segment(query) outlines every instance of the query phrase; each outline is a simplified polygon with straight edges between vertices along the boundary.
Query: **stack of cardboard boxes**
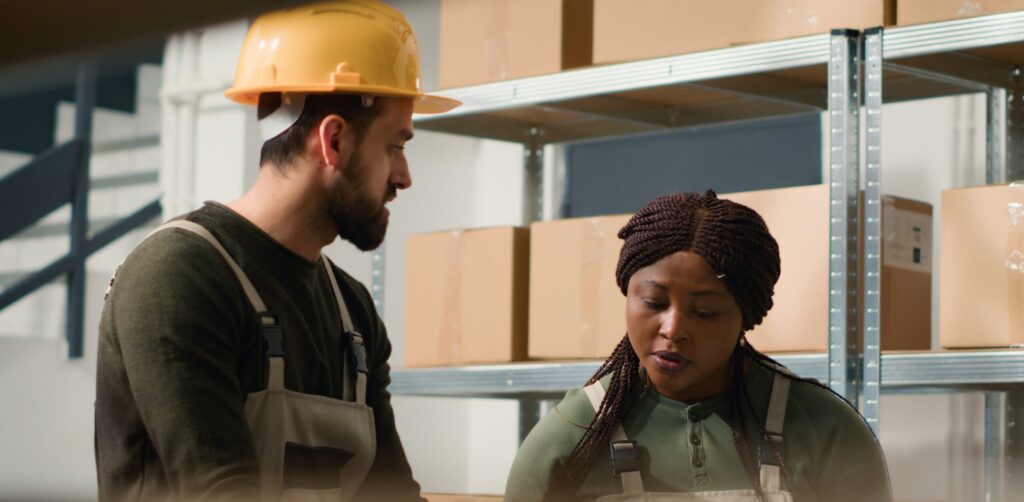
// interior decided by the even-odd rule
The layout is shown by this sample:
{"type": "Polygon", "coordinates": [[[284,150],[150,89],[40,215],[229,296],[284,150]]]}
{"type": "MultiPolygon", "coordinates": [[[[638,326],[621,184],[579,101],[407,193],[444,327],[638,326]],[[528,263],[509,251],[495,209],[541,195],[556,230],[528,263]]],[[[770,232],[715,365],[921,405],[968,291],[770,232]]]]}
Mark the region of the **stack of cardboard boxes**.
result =
{"type": "Polygon", "coordinates": [[[441,0],[439,84],[441,88],[452,88],[541,75],[597,64],[619,63],[824,33],[836,28],[861,29],[883,26],[920,24],[1024,9],[1024,0],[715,0],[441,0]]]}
{"type": "MultiPolygon", "coordinates": [[[[429,234],[410,238],[407,271],[406,335],[408,367],[476,363],[499,363],[530,359],[552,360],[605,358],[625,334],[625,300],[614,280],[621,240],[616,236],[629,214],[533,223],[529,229],[509,227],[429,234]]],[[[720,195],[755,209],[764,219],[780,246],[783,273],[775,290],[775,305],[764,321],[748,335],[754,345],[765,352],[824,352],[828,343],[828,186],[819,185],[720,195]]],[[[931,208],[928,204],[887,196],[883,201],[882,347],[886,350],[926,350],[930,349],[931,245],[931,208]]]]}
{"type": "MultiPolygon", "coordinates": [[[[407,366],[428,366],[508,362],[529,359],[604,358],[625,334],[625,303],[613,276],[621,243],[616,234],[629,218],[628,214],[534,223],[529,229],[507,227],[427,234],[409,239],[406,306],[407,366]]],[[[649,58],[822,33],[832,29],[914,24],[1024,9],[1024,0],[849,0],[765,0],[751,3],[745,0],[441,0],[440,87],[450,88],[552,73],[585,66],[649,58]]],[[[1007,185],[952,190],[943,193],[939,329],[941,345],[946,348],[1012,346],[1024,343],[1024,187],[1007,185]]],[[[721,195],[754,208],[763,216],[780,246],[783,273],[774,293],[775,305],[764,321],[747,335],[753,344],[765,352],[822,352],[828,348],[829,209],[826,185],[721,195]]],[[[882,247],[882,350],[929,350],[931,341],[932,213],[930,205],[896,197],[883,198],[882,247]]]]}

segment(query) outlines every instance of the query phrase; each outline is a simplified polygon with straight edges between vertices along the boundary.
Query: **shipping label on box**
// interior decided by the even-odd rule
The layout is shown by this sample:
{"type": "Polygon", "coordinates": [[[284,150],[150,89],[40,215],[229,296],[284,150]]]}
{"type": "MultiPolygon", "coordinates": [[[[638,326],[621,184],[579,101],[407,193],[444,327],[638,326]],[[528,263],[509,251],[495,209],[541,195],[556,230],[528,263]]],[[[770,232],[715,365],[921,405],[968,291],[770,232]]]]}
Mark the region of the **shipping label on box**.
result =
{"type": "Polygon", "coordinates": [[[891,204],[887,204],[883,209],[883,220],[885,227],[882,243],[883,247],[883,266],[930,274],[932,270],[932,215],[902,209],[898,209],[891,204]]]}

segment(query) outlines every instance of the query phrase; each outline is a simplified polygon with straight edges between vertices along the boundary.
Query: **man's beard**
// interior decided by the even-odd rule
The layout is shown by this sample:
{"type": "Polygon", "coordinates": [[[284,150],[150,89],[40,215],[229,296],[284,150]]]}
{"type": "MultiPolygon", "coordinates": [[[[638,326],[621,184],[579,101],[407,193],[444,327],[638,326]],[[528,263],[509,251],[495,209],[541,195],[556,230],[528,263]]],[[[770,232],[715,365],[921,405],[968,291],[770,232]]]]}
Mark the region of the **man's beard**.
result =
{"type": "MultiPolygon", "coordinates": [[[[341,173],[341,177],[336,177],[330,189],[330,211],[338,233],[341,238],[349,241],[362,251],[370,251],[380,246],[384,239],[389,221],[382,201],[375,200],[365,185],[365,171],[358,147],[341,173]]],[[[388,200],[394,193],[394,187],[389,187],[388,200]]]]}

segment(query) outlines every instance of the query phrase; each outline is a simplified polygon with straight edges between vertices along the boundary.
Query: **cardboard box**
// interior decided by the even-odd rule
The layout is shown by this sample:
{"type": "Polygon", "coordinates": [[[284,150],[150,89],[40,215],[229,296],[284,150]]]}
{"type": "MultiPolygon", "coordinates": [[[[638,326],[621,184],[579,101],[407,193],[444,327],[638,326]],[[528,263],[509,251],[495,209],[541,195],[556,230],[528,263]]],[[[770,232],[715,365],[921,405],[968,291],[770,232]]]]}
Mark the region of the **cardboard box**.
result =
{"type": "Polygon", "coordinates": [[[595,64],[618,62],[659,57],[720,48],[749,43],[784,39],[827,32],[834,28],[860,29],[894,24],[894,0],[728,0],[707,1],[691,0],[594,0],[593,60],[595,64]]]}
{"type": "Polygon", "coordinates": [[[425,493],[421,495],[429,502],[480,502],[499,501],[503,500],[503,496],[497,495],[481,495],[459,494],[433,494],[425,493]]]}
{"type": "Polygon", "coordinates": [[[962,18],[1024,10],[1024,0],[897,0],[897,22],[901,25],[921,24],[962,18]]]}
{"type": "MultiPolygon", "coordinates": [[[[748,333],[748,338],[755,347],[764,352],[826,352],[828,347],[829,198],[827,185],[810,186],[729,194],[720,196],[750,206],[761,215],[779,244],[782,267],[782,274],[775,288],[774,305],[761,324],[748,333]]],[[[932,212],[929,204],[883,195],[882,227],[881,346],[882,350],[929,350],[931,346],[931,319],[932,212]]],[[[856,323],[862,328],[863,320],[859,316],[856,323]]]]}
{"type": "Polygon", "coordinates": [[[628,222],[630,214],[539,222],[531,225],[530,273],[529,358],[554,359],[587,358],[602,359],[608,356],[625,334],[625,301],[615,282],[615,271],[622,242],[617,236],[618,231],[628,222]]]}
{"type": "Polygon", "coordinates": [[[565,69],[586,66],[591,64],[593,27],[593,0],[441,0],[439,72],[439,87],[443,89],[559,72],[565,69]]]}
{"type": "Polygon", "coordinates": [[[945,348],[1003,347],[1024,345],[1024,185],[995,185],[949,190],[942,193],[940,280],[940,345],[945,348]]]}
{"type": "Polygon", "coordinates": [[[526,357],[529,253],[529,229],[516,227],[496,227],[483,229],[450,231],[410,236],[407,245],[406,291],[406,366],[411,367],[454,365],[472,363],[500,363],[521,360],[526,357]]]}

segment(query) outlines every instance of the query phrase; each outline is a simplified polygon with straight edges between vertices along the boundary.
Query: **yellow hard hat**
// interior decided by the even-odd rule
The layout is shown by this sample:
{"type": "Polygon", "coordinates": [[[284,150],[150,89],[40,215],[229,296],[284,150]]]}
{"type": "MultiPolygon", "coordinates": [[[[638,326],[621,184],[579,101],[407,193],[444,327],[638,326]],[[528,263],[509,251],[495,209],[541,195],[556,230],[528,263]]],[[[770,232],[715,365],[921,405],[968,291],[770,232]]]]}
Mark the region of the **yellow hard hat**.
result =
{"type": "Polygon", "coordinates": [[[256,19],[250,28],[241,53],[233,86],[224,93],[229,99],[247,105],[257,105],[260,93],[271,92],[294,93],[348,93],[392,97],[409,97],[414,99],[414,112],[427,114],[446,112],[462,103],[452,99],[424,94],[421,87],[418,42],[411,27],[400,12],[378,0],[351,0],[326,2],[265,14],[256,19]]]}

